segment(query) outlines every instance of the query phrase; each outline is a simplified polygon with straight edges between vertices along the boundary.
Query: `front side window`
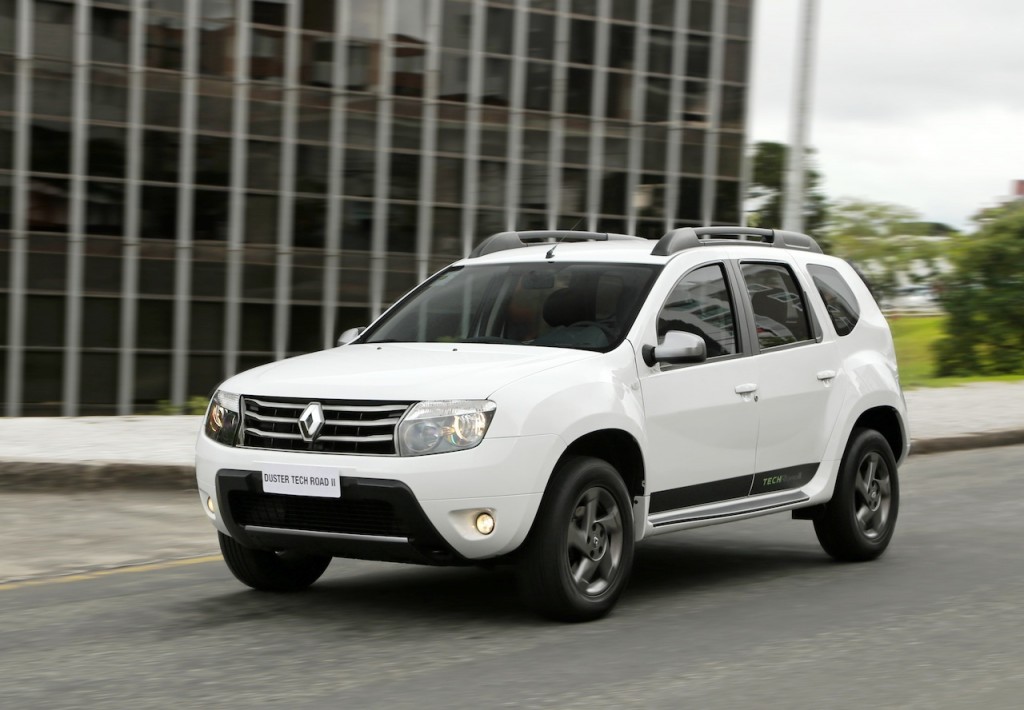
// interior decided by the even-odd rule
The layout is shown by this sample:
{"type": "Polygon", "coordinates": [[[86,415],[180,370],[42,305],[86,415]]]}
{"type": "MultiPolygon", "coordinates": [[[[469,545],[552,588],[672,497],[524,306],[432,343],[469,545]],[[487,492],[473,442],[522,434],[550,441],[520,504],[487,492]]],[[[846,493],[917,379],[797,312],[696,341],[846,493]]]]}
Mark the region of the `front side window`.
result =
{"type": "Polygon", "coordinates": [[[497,265],[473,265],[452,267],[427,283],[356,342],[363,343],[398,342],[423,342],[482,343],[574,348],[606,352],[615,347],[624,339],[660,268],[656,266],[597,263],[532,263],[497,265]]]}
{"type": "Polygon", "coordinates": [[[848,284],[837,270],[826,266],[813,264],[808,266],[808,270],[825,304],[830,318],[839,336],[844,336],[852,332],[859,319],[859,305],[853,292],[848,284]]]}
{"type": "Polygon", "coordinates": [[[807,311],[802,292],[789,268],[785,264],[758,262],[741,263],[741,269],[754,314],[757,335],[761,349],[776,347],[813,339],[809,325],[807,311]]]}
{"type": "Polygon", "coordinates": [[[735,312],[722,264],[711,264],[695,269],[687,274],[676,284],[658,315],[657,326],[658,344],[662,343],[668,331],[683,331],[697,334],[705,340],[708,358],[737,354],[736,323],[735,312]]]}

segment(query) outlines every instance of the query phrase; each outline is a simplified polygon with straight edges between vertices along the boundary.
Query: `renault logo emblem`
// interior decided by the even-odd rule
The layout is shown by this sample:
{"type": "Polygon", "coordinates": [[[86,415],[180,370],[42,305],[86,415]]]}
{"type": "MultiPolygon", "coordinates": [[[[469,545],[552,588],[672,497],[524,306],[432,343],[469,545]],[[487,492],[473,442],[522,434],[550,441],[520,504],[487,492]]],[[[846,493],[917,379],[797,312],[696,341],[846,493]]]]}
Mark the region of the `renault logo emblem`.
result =
{"type": "Polygon", "coordinates": [[[320,434],[325,422],[322,406],[319,402],[311,402],[303,411],[299,418],[298,423],[300,432],[304,441],[311,442],[320,434]]]}

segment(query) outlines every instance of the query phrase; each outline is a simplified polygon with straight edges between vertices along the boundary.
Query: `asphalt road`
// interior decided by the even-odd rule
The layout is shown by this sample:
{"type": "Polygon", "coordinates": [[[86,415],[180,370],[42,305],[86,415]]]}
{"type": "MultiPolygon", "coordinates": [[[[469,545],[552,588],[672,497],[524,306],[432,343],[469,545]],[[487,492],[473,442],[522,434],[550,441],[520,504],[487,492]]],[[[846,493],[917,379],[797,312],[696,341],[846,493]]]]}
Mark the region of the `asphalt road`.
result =
{"type": "Polygon", "coordinates": [[[209,558],[0,586],[0,706],[7,708],[371,707],[404,708],[521,707],[764,708],[1020,708],[1024,694],[1024,446],[913,457],[902,473],[903,505],[893,546],[878,562],[854,565],[832,564],[817,546],[810,524],[780,515],[659,538],[640,547],[633,583],[611,617],[585,625],[557,625],[537,620],[518,603],[510,571],[425,568],[335,560],[324,579],[307,593],[279,597],[244,590],[218,560],[209,558]]]}

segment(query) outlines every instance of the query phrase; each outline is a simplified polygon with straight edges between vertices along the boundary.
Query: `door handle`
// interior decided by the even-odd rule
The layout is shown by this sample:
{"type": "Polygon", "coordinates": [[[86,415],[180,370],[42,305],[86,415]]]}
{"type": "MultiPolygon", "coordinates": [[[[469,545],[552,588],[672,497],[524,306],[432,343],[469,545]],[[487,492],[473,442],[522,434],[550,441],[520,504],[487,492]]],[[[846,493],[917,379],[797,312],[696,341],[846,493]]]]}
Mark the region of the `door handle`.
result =
{"type": "Polygon", "coordinates": [[[753,383],[748,383],[735,386],[735,393],[743,395],[752,393],[757,390],[757,384],[753,383]]]}
{"type": "Polygon", "coordinates": [[[822,370],[817,373],[817,379],[822,381],[827,382],[833,379],[837,376],[837,372],[834,370],[828,369],[830,370],[822,370]]]}

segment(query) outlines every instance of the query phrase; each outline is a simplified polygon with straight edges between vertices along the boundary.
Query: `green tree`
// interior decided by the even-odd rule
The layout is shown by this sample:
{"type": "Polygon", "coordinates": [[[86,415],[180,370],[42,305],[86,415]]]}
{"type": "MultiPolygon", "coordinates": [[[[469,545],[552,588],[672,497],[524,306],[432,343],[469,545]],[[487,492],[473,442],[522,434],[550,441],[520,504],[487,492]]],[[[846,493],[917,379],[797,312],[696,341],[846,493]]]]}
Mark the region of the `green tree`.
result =
{"type": "MultiPolygon", "coordinates": [[[[782,228],[783,199],[788,146],[778,142],[759,142],[754,145],[753,170],[747,196],[757,206],[751,213],[750,224],[770,228],[782,228]]],[[[811,167],[805,174],[805,198],[804,231],[821,240],[823,236],[821,229],[824,224],[827,212],[826,199],[820,190],[821,174],[811,167]]],[[[813,155],[813,150],[807,149],[808,156],[813,155]]]]}
{"type": "Polygon", "coordinates": [[[869,278],[876,297],[883,301],[892,298],[902,278],[911,281],[930,281],[938,275],[944,247],[923,237],[936,236],[935,231],[949,233],[949,229],[942,224],[937,231],[933,223],[922,221],[914,211],[904,206],[853,198],[844,198],[832,204],[824,230],[832,253],[858,265],[869,278]]]}
{"type": "Polygon", "coordinates": [[[940,301],[947,313],[944,338],[938,344],[938,375],[943,376],[964,376],[982,374],[1024,374],[1024,233],[1024,201],[979,214],[980,230],[966,239],[953,256],[953,271],[941,281],[940,301]]]}

